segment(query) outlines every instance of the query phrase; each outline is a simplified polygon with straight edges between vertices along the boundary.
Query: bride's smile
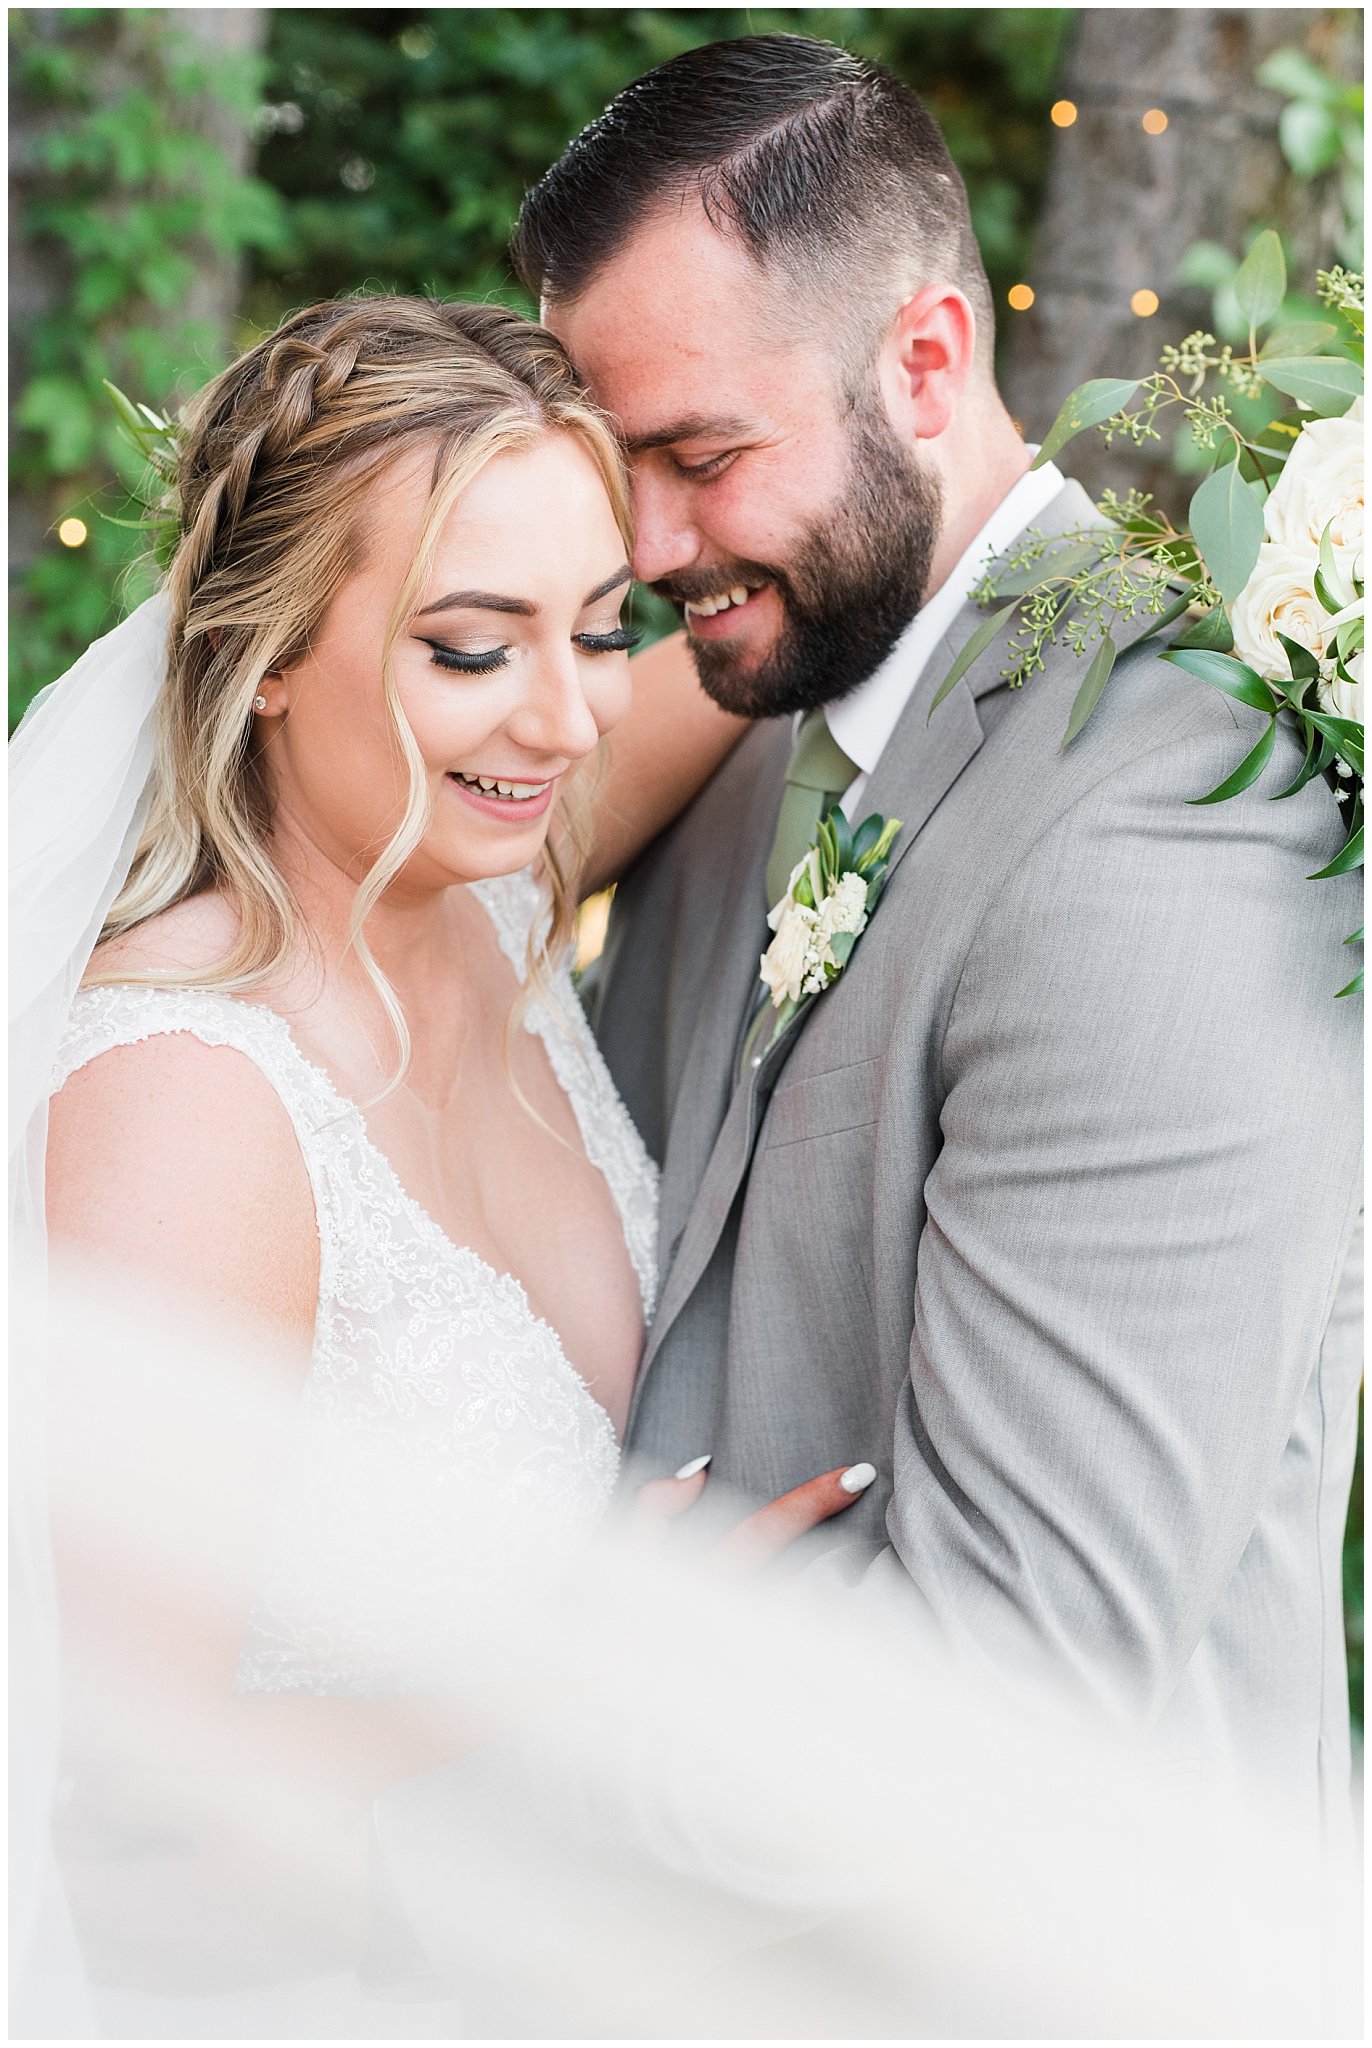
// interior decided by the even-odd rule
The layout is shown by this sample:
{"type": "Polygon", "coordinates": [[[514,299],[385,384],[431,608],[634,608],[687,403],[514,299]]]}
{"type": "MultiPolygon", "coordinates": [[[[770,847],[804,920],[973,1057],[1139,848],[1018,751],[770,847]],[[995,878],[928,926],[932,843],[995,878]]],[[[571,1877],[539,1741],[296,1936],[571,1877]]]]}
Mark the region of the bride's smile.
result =
{"type": "Polygon", "coordinates": [[[410,795],[409,762],[388,710],[388,669],[397,710],[419,753],[429,808],[428,825],[388,892],[394,900],[523,868],[540,852],[559,793],[629,707],[628,632],[619,616],[631,582],[624,543],[596,463],[575,436],[561,432],[491,457],[429,534],[434,447],[410,450],[377,479],[368,509],[364,559],[343,583],[300,660],[265,679],[258,716],[280,855],[289,865],[293,847],[326,857],[351,884],[392,838],[410,795]]]}

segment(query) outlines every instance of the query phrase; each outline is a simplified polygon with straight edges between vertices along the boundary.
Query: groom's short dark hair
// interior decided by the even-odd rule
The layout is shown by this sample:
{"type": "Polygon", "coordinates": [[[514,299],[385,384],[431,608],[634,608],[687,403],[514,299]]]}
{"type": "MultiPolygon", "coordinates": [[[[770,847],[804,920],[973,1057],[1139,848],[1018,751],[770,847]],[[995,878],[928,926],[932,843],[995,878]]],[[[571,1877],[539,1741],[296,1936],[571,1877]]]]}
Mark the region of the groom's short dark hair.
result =
{"type": "Polygon", "coordinates": [[[937,279],[957,284],[973,303],[980,333],[979,355],[989,368],[993,305],[963,186],[940,131],[914,91],[881,67],[827,42],[777,33],[716,42],[685,52],[633,82],[575,139],[526,197],[514,236],[514,262],[528,289],[551,300],[574,300],[660,204],[694,190],[714,225],[739,234],[758,263],[856,314],[889,279],[899,290],[937,279]]]}

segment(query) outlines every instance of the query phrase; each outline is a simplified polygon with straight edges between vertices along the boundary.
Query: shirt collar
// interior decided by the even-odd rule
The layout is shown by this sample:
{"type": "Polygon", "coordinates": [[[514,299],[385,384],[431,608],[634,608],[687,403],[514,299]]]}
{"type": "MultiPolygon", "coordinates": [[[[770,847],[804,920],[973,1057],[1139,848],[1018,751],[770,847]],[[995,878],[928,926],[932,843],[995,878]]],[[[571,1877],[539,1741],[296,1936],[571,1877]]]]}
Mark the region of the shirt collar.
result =
{"type": "Polygon", "coordinates": [[[941,586],[924,603],[876,671],[848,695],[826,707],[827,722],[834,739],[864,775],[872,772],[931,654],[983,576],[989,559],[1003,555],[1024,529],[1038,517],[1065,486],[1065,478],[1051,462],[1020,477],[972,541],[941,586]]]}

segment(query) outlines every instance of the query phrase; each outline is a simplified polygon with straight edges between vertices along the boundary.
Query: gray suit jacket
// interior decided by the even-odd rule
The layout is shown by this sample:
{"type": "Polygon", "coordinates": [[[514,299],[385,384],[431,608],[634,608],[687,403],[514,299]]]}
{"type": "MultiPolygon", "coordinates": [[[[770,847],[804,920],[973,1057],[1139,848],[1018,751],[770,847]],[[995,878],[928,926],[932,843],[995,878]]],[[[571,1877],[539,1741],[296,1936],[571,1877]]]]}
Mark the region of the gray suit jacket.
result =
{"type": "MultiPolygon", "coordinates": [[[[1046,1663],[1153,1726],[1178,1764],[1243,1761],[1309,1793],[1341,1784],[1349,1768],[1339,1556],[1354,1450],[1358,1377],[1359,1002],[1332,998],[1352,970],[1339,942],[1360,923],[1357,878],[1307,884],[1342,840],[1335,801],[1321,782],[1284,804],[1265,800],[1300,764],[1286,735],[1264,786],[1224,805],[1188,807],[1235,767],[1259,733],[1259,716],[1159,659],[1152,642],[1121,658],[1088,731],[1065,753],[1060,745],[1082,667],[1062,651],[1020,690],[1002,684],[1003,646],[986,652],[930,720],[931,697],[979,618],[967,607],[926,669],[872,777],[862,809],[904,820],[887,889],[845,972],[740,1086],[733,1077],[766,934],[763,872],[779,804],[791,722],[761,724],[620,885],[600,977],[596,1027],[618,1087],[662,1170],[661,1297],[629,1423],[640,1470],[713,1452],[712,1483],[767,1500],[827,1468],[869,1458],[880,1482],[824,1533],[835,1565],[878,1585],[903,1574],[938,1627],[975,1658],[1046,1663]]],[[[1060,526],[1090,514],[1074,484],[1049,512],[1060,526]]]]}

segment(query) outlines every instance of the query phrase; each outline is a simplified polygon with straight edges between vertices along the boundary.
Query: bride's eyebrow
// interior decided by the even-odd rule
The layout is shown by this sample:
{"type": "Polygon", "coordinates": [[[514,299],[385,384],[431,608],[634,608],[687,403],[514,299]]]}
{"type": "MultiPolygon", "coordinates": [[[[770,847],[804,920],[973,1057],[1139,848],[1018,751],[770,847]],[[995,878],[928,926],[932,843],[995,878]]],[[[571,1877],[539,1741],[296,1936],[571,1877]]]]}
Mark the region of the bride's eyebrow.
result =
{"type": "MultiPolygon", "coordinates": [[[[421,617],[448,610],[470,608],[528,617],[535,616],[539,608],[532,600],[476,590],[453,592],[423,608],[414,616],[421,617]]],[[[631,580],[633,572],[626,562],[583,600],[583,608],[631,580]]]]}

